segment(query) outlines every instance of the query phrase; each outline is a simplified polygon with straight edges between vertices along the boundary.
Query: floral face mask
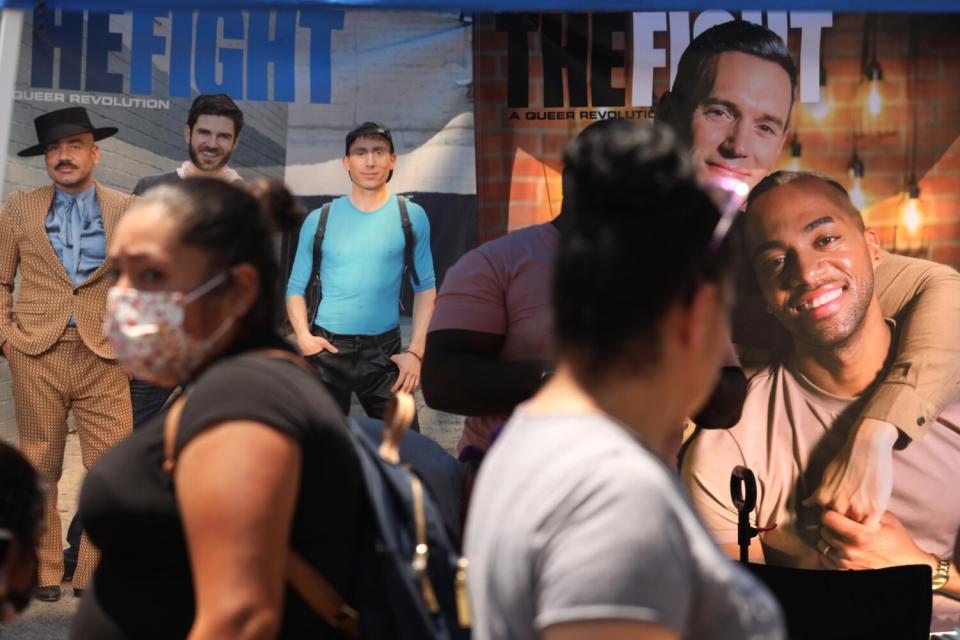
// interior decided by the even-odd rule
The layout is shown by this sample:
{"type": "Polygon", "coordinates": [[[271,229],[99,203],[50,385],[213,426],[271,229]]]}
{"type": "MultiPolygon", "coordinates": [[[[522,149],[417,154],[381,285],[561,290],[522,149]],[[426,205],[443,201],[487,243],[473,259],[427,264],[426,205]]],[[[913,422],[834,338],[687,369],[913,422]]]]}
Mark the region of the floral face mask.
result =
{"type": "Polygon", "coordinates": [[[210,349],[232,325],[234,319],[228,316],[211,335],[200,340],[186,333],[183,324],[186,306],[211,291],[227,279],[225,272],[215,276],[191,292],[169,291],[154,292],[114,287],[108,291],[104,334],[121,364],[136,378],[151,381],[185,381],[203,362],[210,349]]]}

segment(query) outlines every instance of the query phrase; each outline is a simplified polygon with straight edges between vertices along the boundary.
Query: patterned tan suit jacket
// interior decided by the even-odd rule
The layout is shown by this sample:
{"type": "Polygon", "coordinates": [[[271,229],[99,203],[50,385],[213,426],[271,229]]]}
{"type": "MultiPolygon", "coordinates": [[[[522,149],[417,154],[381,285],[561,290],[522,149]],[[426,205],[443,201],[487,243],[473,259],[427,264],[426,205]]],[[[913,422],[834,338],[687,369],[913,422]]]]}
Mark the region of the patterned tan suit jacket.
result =
{"type": "MultiPolygon", "coordinates": [[[[0,214],[0,340],[9,340],[12,347],[28,355],[40,355],[55,344],[65,330],[72,313],[76,319],[76,326],[83,341],[89,349],[100,357],[112,359],[113,354],[103,335],[102,326],[107,292],[110,286],[104,263],[78,286],[74,285],[49,241],[45,225],[45,221],[54,197],[54,187],[50,185],[28,192],[15,192],[8,197],[0,214]],[[21,279],[17,300],[13,299],[15,278],[19,267],[21,279]]],[[[96,183],[96,194],[104,225],[106,245],[109,248],[119,217],[136,198],[96,183]]]]}

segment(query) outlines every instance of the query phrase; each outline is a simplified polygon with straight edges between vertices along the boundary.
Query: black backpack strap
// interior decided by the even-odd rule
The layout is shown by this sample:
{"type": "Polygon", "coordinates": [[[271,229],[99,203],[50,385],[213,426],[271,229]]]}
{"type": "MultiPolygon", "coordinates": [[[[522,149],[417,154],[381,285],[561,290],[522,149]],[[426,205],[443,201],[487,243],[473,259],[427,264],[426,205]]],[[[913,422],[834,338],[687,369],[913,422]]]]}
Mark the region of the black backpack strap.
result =
{"type": "Polygon", "coordinates": [[[322,206],[317,228],[315,235],[313,247],[313,255],[312,272],[319,278],[321,259],[322,261],[322,244],[329,216],[331,204],[327,203],[322,206]]]}
{"type": "Polygon", "coordinates": [[[404,254],[404,270],[409,273],[414,284],[419,286],[420,280],[414,263],[413,254],[415,244],[415,240],[407,208],[406,198],[401,195],[397,196],[405,243],[404,254]]]}
{"type": "Polygon", "coordinates": [[[321,208],[320,216],[315,234],[313,246],[313,258],[310,278],[308,282],[305,298],[307,305],[307,314],[308,328],[314,324],[319,304],[322,297],[322,284],[320,278],[320,272],[322,257],[322,246],[330,210],[331,204],[326,202],[321,208]]]}

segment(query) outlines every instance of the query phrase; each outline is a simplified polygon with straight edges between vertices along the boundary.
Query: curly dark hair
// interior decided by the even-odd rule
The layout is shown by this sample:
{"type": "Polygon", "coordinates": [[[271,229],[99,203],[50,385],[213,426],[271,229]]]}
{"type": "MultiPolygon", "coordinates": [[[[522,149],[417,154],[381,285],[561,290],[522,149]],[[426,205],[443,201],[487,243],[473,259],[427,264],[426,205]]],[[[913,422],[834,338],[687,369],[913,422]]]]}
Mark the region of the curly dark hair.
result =
{"type": "Polygon", "coordinates": [[[235,129],[234,136],[239,136],[244,124],[244,116],[242,111],[227,94],[201,94],[195,98],[188,113],[187,125],[192,130],[200,115],[210,115],[227,117],[233,121],[235,129]]]}

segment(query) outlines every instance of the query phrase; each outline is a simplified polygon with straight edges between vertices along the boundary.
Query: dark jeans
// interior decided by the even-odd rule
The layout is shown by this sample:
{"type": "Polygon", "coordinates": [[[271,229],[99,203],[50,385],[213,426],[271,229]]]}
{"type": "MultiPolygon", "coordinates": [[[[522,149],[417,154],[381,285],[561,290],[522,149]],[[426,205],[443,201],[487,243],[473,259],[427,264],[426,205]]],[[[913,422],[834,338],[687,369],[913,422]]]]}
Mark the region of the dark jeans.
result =
{"type": "Polygon", "coordinates": [[[130,383],[130,389],[133,412],[133,428],[137,429],[141,427],[151,418],[159,412],[174,389],[155,385],[138,379],[133,379],[130,383]]]}
{"type": "MultiPolygon", "coordinates": [[[[311,332],[328,340],[339,350],[335,353],[324,351],[307,358],[314,366],[333,397],[345,415],[349,413],[352,392],[356,394],[367,416],[382,419],[392,395],[390,390],[396,381],[399,373],[397,366],[389,357],[402,351],[400,329],[398,328],[373,336],[333,334],[314,324],[311,332]]],[[[411,429],[419,431],[418,419],[415,415],[411,429]]]]}
{"type": "MultiPolygon", "coordinates": [[[[158,413],[173,390],[173,388],[162,387],[137,379],[130,381],[130,390],[133,412],[133,428],[137,429],[141,427],[151,418],[158,413]]],[[[74,562],[78,555],[82,529],[82,523],[78,512],[70,523],[67,534],[68,547],[64,552],[65,557],[74,562]]]]}

